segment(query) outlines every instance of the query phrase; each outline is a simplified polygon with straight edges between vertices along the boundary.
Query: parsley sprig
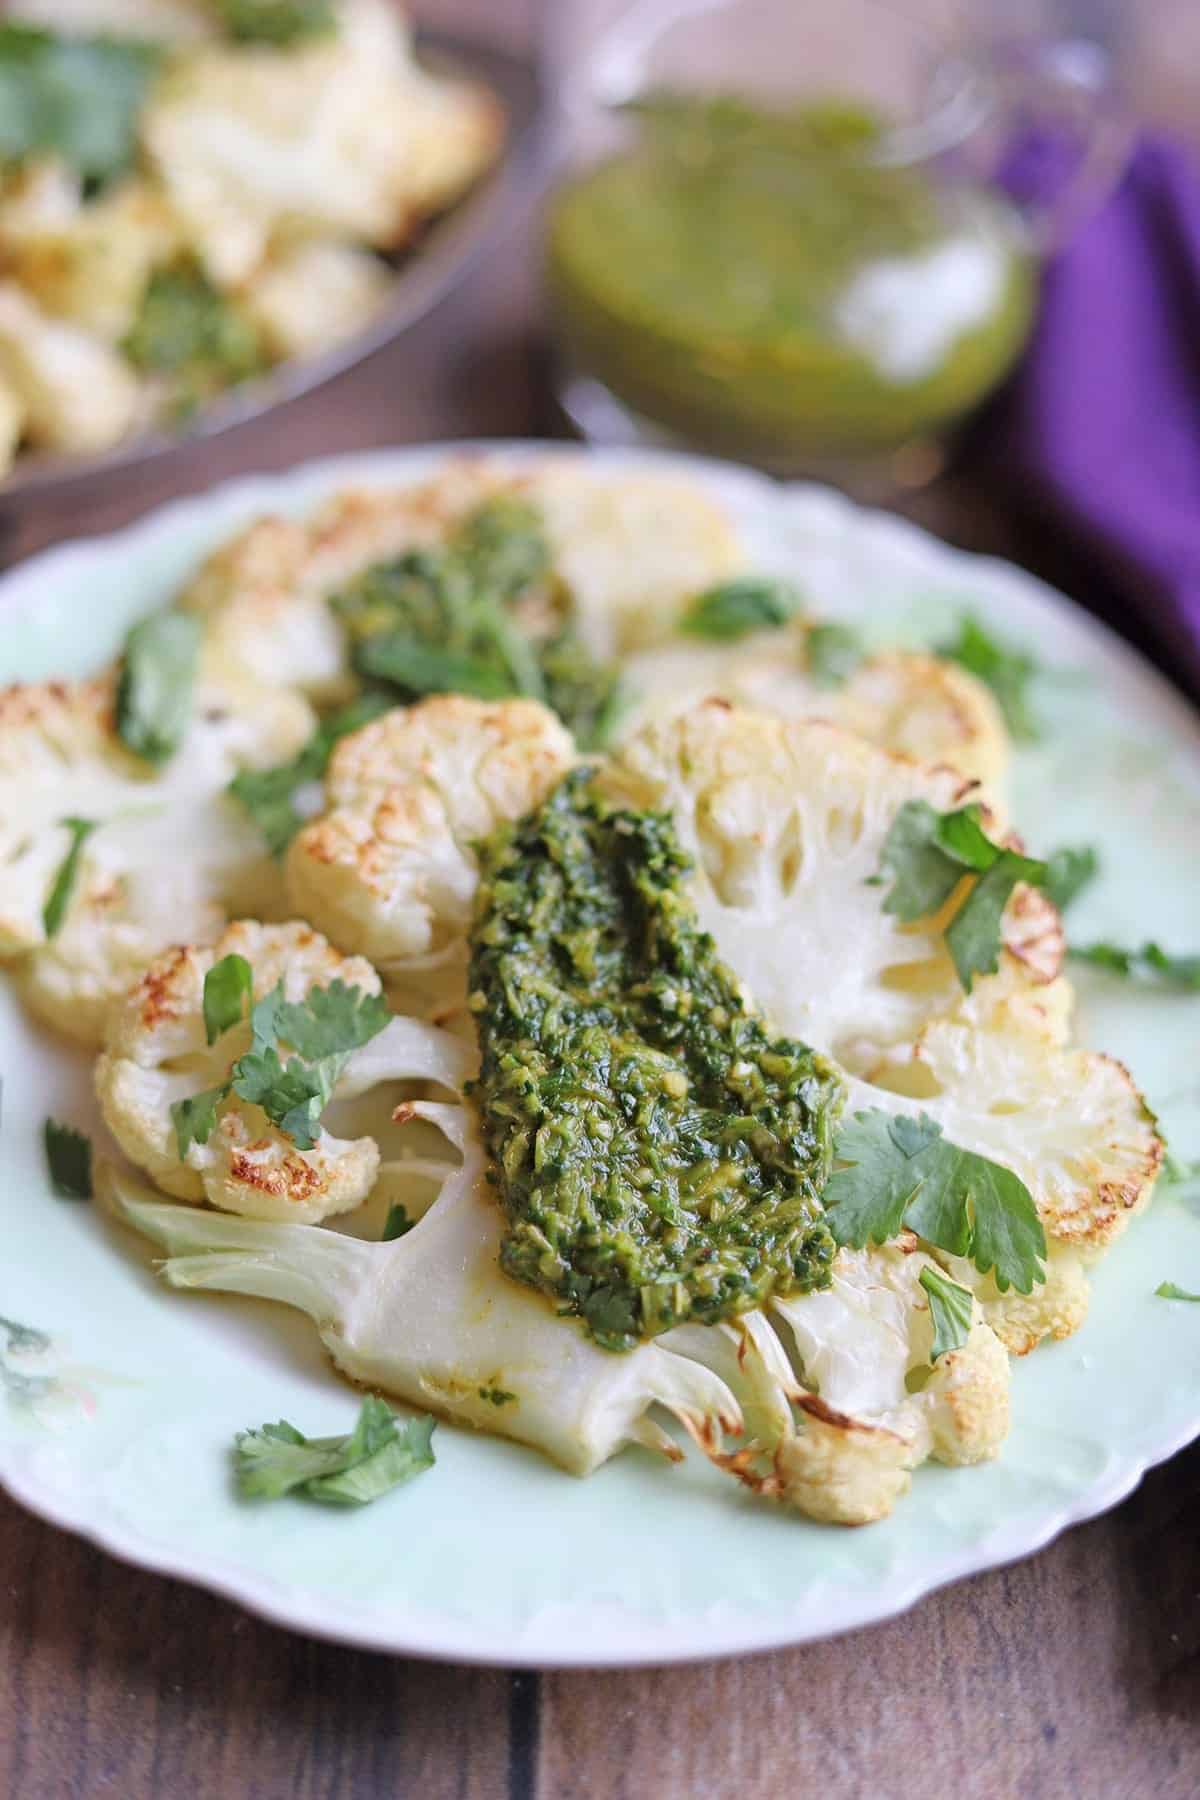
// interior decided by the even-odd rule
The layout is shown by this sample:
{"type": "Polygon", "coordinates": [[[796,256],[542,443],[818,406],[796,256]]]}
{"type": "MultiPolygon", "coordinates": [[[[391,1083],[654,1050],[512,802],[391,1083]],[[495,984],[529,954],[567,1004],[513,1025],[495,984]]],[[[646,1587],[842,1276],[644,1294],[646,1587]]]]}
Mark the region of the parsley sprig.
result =
{"type": "Polygon", "coordinates": [[[1032,1196],[1015,1172],[944,1140],[941,1125],[924,1113],[914,1118],[871,1109],[855,1113],[838,1134],[833,1151],[839,1165],[823,1190],[827,1222],[838,1243],[856,1248],[886,1243],[906,1227],[930,1245],[951,1255],[969,1258],[982,1273],[993,1272],[997,1288],[1027,1293],[1044,1278],[1045,1236],[1032,1196]]]}
{"type": "MultiPolygon", "coordinates": [[[[313,986],[301,1004],[285,1000],[282,982],[250,1007],[251,1047],[233,1062],[227,1080],[176,1102],[171,1107],[178,1153],[182,1161],[193,1143],[205,1144],[215,1127],[219,1108],[231,1092],[257,1106],[301,1150],[313,1149],[320,1129],[320,1119],[351,1053],[379,1033],[391,1017],[384,999],[336,980],[324,987],[313,986]],[[296,1054],[284,1061],[279,1046],[289,1046],[296,1054]]],[[[207,1038],[210,1044],[245,1019],[245,1007],[253,995],[253,973],[246,959],[234,953],[214,964],[205,977],[203,1004],[207,1038]]]]}
{"type": "Polygon", "coordinates": [[[364,1505],[434,1465],[432,1443],[435,1421],[430,1415],[419,1416],[401,1425],[386,1403],[377,1396],[366,1396],[353,1431],[343,1436],[310,1439],[284,1419],[237,1435],[233,1452],[236,1484],[241,1497],[249,1499],[277,1499],[294,1492],[329,1505],[364,1505]]]}
{"type": "Polygon", "coordinates": [[[892,878],[883,909],[907,924],[940,912],[964,877],[973,873],[979,877],[945,930],[945,941],[962,985],[969,993],[976,975],[993,973],[998,969],[1003,913],[1014,888],[1022,881],[1041,886],[1046,881],[1047,865],[992,842],[983,830],[980,808],[975,805],[940,814],[927,800],[915,799],[901,806],[884,842],[878,883],[892,878]]]}

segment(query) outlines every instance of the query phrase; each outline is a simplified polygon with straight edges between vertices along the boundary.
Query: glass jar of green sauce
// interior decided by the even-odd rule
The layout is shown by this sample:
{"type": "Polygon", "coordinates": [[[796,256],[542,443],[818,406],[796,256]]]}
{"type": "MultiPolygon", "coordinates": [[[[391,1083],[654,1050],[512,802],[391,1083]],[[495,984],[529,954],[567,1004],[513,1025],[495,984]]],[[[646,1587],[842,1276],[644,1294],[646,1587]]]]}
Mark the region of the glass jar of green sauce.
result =
{"type": "MultiPolygon", "coordinates": [[[[1000,156],[996,92],[977,59],[954,54],[876,0],[677,0],[634,8],[588,68],[595,117],[570,146],[574,163],[550,201],[546,225],[546,267],[565,409],[589,437],[678,441],[779,469],[840,475],[849,467],[922,468],[919,448],[937,440],[998,384],[1018,358],[1032,328],[1038,287],[1038,231],[983,174],[1000,156]]],[[[1098,173],[1089,145],[1072,185],[1098,173]]]]}

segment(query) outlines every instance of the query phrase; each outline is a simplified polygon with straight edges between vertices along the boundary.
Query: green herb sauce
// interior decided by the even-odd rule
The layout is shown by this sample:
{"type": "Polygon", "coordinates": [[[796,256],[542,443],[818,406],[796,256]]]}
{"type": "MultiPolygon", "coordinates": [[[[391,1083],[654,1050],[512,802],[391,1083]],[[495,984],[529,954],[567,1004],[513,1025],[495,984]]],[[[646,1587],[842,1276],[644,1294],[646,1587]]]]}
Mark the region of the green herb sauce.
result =
{"type": "Polygon", "coordinates": [[[918,167],[893,166],[875,158],[878,125],[856,109],[831,105],[771,113],[735,97],[691,99],[662,95],[642,103],[632,146],[566,183],[551,206],[547,247],[549,285],[562,337],[572,361],[647,418],[731,453],[774,457],[882,452],[959,418],[1005,375],[1027,340],[1034,301],[1034,270],[1012,208],[980,186],[941,184],[918,167]]]}
{"type": "Polygon", "coordinates": [[[835,1248],[821,1205],[843,1093],[837,1070],[802,1043],[769,1035],[699,923],[682,883],[691,866],[665,814],[615,809],[597,793],[589,770],[569,774],[543,807],[486,844],[472,938],[471,983],[483,1057],[476,1093],[498,1193],[508,1220],[500,1260],[508,1275],[549,1293],[607,1349],[624,1350],[689,1318],[709,1324],[757,1307],[770,1296],[826,1286],[835,1248]]]}

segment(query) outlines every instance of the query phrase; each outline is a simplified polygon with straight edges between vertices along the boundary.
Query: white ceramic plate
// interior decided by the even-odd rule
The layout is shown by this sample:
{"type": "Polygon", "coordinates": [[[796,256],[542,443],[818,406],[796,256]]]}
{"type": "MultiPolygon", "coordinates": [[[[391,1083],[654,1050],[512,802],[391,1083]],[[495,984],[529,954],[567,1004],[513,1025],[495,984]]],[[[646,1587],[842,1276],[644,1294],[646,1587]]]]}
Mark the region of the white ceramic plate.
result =
{"type": "MultiPolygon", "coordinates": [[[[203,1583],[286,1625],[380,1649],[510,1665],[604,1664],[693,1659],[802,1641],[889,1616],[941,1583],[1035,1551],[1065,1527],[1115,1504],[1151,1465],[1200,1433],[1200,1308],[1153,1296],[1163,1277],[1200,1290],[1200,1196],[1167,1189],[1096,1273],[1091,1317],[1077,1337],[1014,1366],[1014,1428],[1001,1461],[980,1470],[922,1469],[891,1520],[856,1532],[817,1526],[751,1501],[695,1458],[676,1470],[631,1450],[584,1483],[563,1475],[530,1452],[442,1426],[436,1470],[361,1513],[235,1502],[226,1454],[237,1429],[284,1415],[314,1434],[347,1429],[358,1402],[326,1367],[307,1321],[263,1303],[172,1293],[156,1281],[145,1248],[85,1206],[52,1198],[43,1173],[38,1131],[44,1115],[88,1117],[88,1068],[33,1033],[6,990],[0,993],[0,1059],[5,1085],[0,1161],[0,1314],[27,1330],[1,1329],[0,1479],[29,1508],[135,1563],[203,1583]]],[[[1074,929],[1194,948],[1200,823],[1200,725],[1185,704],[1152,669],[1067,602],[1014,568],[953,552],[907,525],[813,488],[784,489],[718,464],[622,456],[608,462],[685,466],[735,508],[756,562],[794,575],[821,613],[865,618],[877,635],[926,642],[968,606],[1059,672],[1036,687],[1047,735],[1018,758],[1015,815],[1032,846],[1095,840],[1105,853],[1104,878],[1079,902],[1074,929]]],[[[446,452],[400,452],[349,458],[235,484],[172,506],[115,536],[66,546],[35,559],[0,581],[0,676],[85,672],[115,650],[133,617],[166,599],[203,550],[262,508],[301,509],[340,485],[417,479],[446,452]]],[[[1152,995],[1085,971],[1080,986],[1086,1037],[1129,1060],[1182,1157],[1200,1155],[1200,999],[1152,995]]]]}

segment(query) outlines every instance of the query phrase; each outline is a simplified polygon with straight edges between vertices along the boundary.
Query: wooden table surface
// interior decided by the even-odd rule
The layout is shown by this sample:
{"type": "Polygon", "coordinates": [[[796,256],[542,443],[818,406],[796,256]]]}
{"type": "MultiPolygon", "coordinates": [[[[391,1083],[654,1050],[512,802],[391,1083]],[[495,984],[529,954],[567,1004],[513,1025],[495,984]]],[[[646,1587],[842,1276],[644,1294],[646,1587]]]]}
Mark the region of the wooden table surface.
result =
{"type": "MultiPolygon", "coordinates": [[[[375,1800],[376,1795],[471,1800],[690,1800],[699,1795],[765,1800],[782,1792],[904,1800],[911,1796],[1190,1800],[1200,1789],[1200,1445],[1151,1474],[1124,1505],[1021,1564],[936,1593],[897,1621],[814,1647],[661,1671],[532,1675],[440,1667],[313,1642],[260,1622],[224,1601],[122,1565],[0,1500],[0,1793],[18,1800],[214,1796],[277,1800],[375,1800]]],[[[274,418],[133,484],[118,483],[85,509],[76,501],[20,517],[17,549],[118,523],[177,491],[199,490],[233,474],[345,448],[458,436],[534,434],[548,427],[527,232],[514,232],[505,249],[403,346],[274,418]]],[[[960,543],[1013,555],[1092,598],[1095,580],[1030,520],[1018,521],[961,475],[924,494],[909,510],[960,543]]],[[[521,0],[443,0],[427,13],[481,19],[520,43],[532,9],[521,0]]]]}

